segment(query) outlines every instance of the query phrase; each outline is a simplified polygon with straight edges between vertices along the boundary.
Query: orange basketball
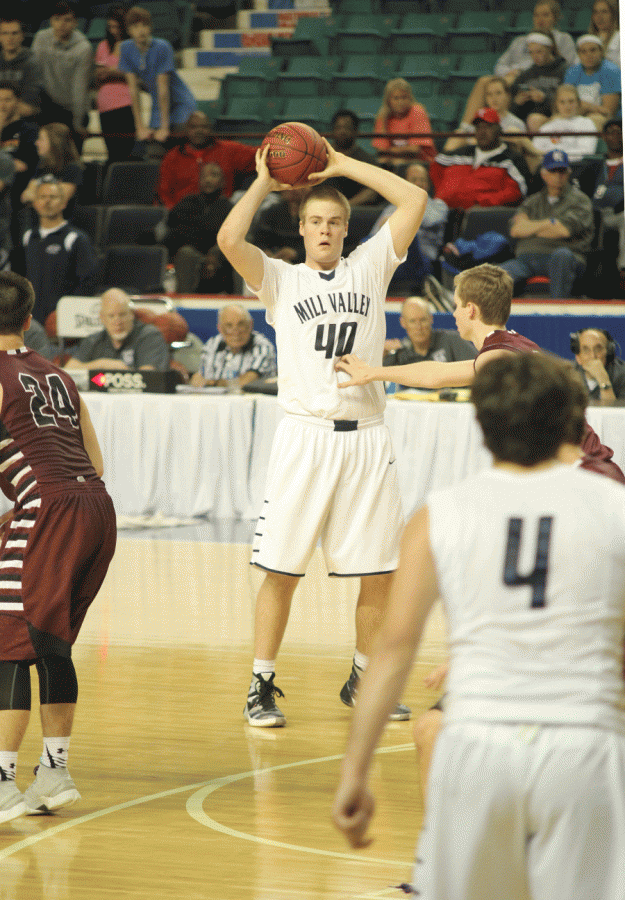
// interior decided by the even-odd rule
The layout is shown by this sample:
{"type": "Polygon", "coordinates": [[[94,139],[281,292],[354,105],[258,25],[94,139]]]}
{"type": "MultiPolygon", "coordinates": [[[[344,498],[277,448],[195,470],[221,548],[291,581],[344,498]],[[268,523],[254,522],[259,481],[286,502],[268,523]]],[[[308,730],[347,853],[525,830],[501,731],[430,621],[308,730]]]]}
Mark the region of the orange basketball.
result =
{"type": "Polygon", "coordinates": [[[288,122],[275,127],[266,136],[261,145],[261,150],[268,144],[270,148],[267,157],[267,164],[270,174],[281,183],[296,186],[310,185],[308,175],[322,171],[327,164],[327,151],[322,139],[316,130],[306,124],[295,122],[288,122]]]}

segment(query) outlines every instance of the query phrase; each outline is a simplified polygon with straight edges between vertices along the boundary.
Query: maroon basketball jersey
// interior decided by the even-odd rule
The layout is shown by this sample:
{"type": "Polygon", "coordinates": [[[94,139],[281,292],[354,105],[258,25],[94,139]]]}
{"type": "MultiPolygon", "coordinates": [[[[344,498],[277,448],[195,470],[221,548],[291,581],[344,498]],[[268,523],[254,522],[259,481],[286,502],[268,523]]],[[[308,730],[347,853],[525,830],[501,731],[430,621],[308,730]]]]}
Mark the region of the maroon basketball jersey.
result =
{"type": "Polygon", "coordinates": [[[32,350],[22,348],[8,351],[0,351],[0,380],[3,396],[0,412],[0,470],[14,488],[18,504],[23,503],[39,485],[83,481],[99,480],[85,449],[80,424],[80,398],[74,382],[66,373],[32,350]]]}
{"type": "Polygon", "coordinates": [[[492,350],[498,350],[502,349],[520,353],[527,352],[537,352],[541,349],[538,345],[529,339],[513,331],[503,330],[497,330],[492,332],[485,338],[484,343],[478,354],[478,356],[485,352],[492,350]]]}

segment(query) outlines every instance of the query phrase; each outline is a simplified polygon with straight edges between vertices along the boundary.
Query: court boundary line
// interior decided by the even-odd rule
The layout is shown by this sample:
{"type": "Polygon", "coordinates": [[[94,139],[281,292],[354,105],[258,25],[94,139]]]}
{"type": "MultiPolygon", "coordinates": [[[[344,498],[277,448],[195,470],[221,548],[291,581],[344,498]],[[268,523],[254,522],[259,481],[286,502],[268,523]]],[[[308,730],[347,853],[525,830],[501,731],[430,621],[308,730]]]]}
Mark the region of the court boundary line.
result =
{"type": "MultiPolygon", "coordinates": [[[[199,810],[204,817],[198,797],[203,794],[202,801],[207,796],[222,787],[258,775],[293,768],[343,759],[343,753],[330,756],[298,761],[265,768],[255,769],[189,785],[185,785],[137,798],[63,822],[23,839],[0,850],[0,861],[54,835],[105,816],[167,797],[191,791],[195,792],[185,805],[188,814],[197,822],[216,831],[246,840],[299,852],[304,852],[378,865],[410,865],[409,861],[400,861],[374,858],[335,851],[328,851],[277,842],[258,836],[235,831],[224,826],[207,816],[205,822],[189,811],[189,804],[193,800],[192,806],[195,810],[199,803],[199,810]]],[[[413,748],[413,744],[402,744],[391,747],[378,748],[374,753],[381,754],[406,751],[413,748]]]]}

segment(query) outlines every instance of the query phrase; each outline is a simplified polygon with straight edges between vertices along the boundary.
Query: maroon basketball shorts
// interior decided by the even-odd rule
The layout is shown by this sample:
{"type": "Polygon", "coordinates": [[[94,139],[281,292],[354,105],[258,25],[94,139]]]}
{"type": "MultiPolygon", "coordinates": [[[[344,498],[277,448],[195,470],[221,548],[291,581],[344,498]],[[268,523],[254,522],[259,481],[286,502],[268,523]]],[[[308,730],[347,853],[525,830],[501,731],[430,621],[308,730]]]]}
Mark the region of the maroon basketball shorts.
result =
{"type": "Polygon", "coordinates": [[[28,660],[51,653],[69,656],[87,611],[100,588],[115,550],[116,538],[116,517],[112,501],[101,482],[76,485],[41,486],[35,502],[32,493],[26,506],[16,510],[2,537],[0,548],[0,660],[28,660]]]}

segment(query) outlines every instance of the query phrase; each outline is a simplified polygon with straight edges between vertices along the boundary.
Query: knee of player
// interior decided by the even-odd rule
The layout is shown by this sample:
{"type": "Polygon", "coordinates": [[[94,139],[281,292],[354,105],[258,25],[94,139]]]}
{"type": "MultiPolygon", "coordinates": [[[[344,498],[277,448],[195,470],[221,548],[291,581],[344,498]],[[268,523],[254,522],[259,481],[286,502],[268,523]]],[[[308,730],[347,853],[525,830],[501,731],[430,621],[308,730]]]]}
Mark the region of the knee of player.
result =
{"type": "Polygon", "coordinates": [[[417,718],[413,725],[413,737],[416,747],[419,752],[426,748],[431,748],[442,726],[442,711],[435,709],[430,709],[417,718]]]}

